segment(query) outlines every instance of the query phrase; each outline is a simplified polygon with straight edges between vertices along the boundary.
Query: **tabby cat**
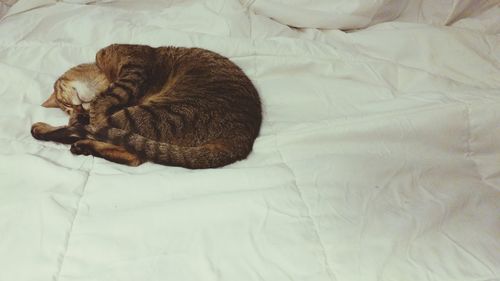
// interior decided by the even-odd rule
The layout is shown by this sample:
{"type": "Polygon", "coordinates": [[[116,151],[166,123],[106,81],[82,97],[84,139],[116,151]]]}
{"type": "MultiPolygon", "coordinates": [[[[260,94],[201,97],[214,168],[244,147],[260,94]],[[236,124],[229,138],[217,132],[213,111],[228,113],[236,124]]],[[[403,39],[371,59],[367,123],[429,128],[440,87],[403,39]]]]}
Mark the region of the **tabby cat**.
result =
{"type": "Polygon", "coordinates": [[[198,48],[166,47],[153,48],[145,45],[131,45],[115,44],[100,50],[96,55],[96,64],[85,64],[74,67],[61,76],[54,85],[54,92],[42,106],[61,108],[70,115],[69,125],[56,127],[41,122],[33,124],[31,132],[36,139],[71,144],[71,152],[78,155],[91,155],[127,165],[136,166],[148,161],[160,164],[196,169],[221,167],[247,157],[259,132],[262,120],[261,105],[257,91],[250,80],[241,69],[227,58],[210,51],[198,48]]]}

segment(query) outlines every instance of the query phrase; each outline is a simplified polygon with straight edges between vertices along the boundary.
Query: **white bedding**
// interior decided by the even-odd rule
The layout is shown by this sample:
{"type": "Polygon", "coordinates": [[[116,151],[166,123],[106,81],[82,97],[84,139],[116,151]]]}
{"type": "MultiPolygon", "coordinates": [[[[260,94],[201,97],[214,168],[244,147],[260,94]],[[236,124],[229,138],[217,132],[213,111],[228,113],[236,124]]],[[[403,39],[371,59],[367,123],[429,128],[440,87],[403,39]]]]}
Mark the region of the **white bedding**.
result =
{"type": "Polygon", "coordinates": [[[486,11],[498,9],[499,0],[389,0],[274,0],[239,0],[243,5],[256,13],[273,19],[279,22],[290,26],[306,28],[341,29],[346,30],[363,28],[378,23],[392,20],[429,23],[441,25],[450,25],[461,19],[479,15],[486,11]]]}
{"type": "MultiPolygon", "coordinates": [[[[342,281],[361,280],[492,281],[500,278],[500,1],[476,1],[486,5],[470,6],[471,1],[455,1],[448,12],[439,9],[448,1],[421,1],[420,5],[407,5],[398,16],[350,33],[333,28],[315,29],[315,19],[303,19],[304,29],[291,28],[268,14],[275,12],[253,7],[265,1],[212,0],[196,1],[98,1],[83,5],[86,1],[20,0],[6,12],[0,23],[0,281],[193,280],[268,281],[295,280],[342,281]],[[58,76],[72,65],[93,60],[97,50],[111,43],[128,43],[206,47],[229,57],[247,73],[261,93],[264,109],[264,125],[249,158],[224,168],[208,170],[193,170],[149,164],[134,168],[119,165],[97,158],[72,155],[66,145],[36,141],[28,132],[32,123],[42,121],[56,125],[68,122],[64,112],[40,107],[58,76]],[[434,20],[425,20],[424,9],[434,20]]],[[[371,2],[358,0],[355,5],[371,2]]]]}

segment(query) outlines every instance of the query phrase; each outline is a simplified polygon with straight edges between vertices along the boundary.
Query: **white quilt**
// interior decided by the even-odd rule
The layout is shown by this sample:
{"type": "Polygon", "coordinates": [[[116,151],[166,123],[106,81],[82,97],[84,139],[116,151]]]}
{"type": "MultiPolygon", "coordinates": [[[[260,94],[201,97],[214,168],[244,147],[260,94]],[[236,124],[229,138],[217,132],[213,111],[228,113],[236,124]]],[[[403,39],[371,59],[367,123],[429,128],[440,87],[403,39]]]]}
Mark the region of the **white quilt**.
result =
{"type": "Polygon", "coordinates": [[[438,0],[393,1],[343,0],[321,1],[247,1],[241,0],[89,1],[21,0],[3,1],[0,24],[0,281],[202,281],[379,281],[500,281],[500,1],[438,0]],[[205,47],[229,57],[243,69],[259,89],[264,108],[264,125],[249,158],[220,169],[192,170],[147,163],[139,167],[129,167],[86,156],[73,156],[66,145],[36,141],[29,133],[31,124],[40,120],[55,125],[67,123],[67,117],[62,111],[40,107],[58,76],[73,65],[93,60],[97,50],[111,43],[127,43],[205,47]]]}

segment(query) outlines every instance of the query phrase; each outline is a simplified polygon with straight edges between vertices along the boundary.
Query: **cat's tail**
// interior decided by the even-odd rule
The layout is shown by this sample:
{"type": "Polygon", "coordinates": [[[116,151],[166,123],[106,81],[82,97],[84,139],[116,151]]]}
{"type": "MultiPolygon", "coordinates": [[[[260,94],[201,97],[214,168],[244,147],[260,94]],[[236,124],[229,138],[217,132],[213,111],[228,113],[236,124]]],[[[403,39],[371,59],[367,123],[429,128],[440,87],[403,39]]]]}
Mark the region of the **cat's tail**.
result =
{"type": "Polygon", "coordinates": [[[239,160],[245,159],[252,150],[252,144],[248,144],[248,141],[238,140],[238,137],[234,138],[229,141],[216,141],[193,147],[182,146],[156,141],[121,129],[109,127],[106,127],[101,129],[93,135],[97,140],[124,147],[128,151],[135,154],[142,160],[170,166],[179,166],[192,169],[215,168],[227,165],[239,160]]]}

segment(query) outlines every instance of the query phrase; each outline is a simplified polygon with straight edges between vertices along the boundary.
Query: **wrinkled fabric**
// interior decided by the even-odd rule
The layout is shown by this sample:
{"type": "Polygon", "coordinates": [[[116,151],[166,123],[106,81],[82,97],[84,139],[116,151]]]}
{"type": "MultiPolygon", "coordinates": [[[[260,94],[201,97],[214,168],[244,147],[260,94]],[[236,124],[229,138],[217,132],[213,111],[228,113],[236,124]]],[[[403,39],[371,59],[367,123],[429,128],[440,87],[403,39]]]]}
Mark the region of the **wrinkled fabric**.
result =
{"type": "Polygon", "coordinates": [[[7,13],[10,9],[17,1],[18,0],[4,0],[0,1],[0,19],[7,14],[7,13]]]}
{"type": "Polygon", "coordinates": [[[17,4],[30,2],[19,0],[0,22],[0,281],[209,280],[253,281],[310,280],[414,280],[419,281],[452,280],[471,281],[500,279],[500,60],[499,11],[497,5],[476,13],[459,16],[446,26],[427,22],[388,20],[348,34],[337,29],[294,28],[256,12],[238,0],[174,1],[73,1],[37,4],[26,10],[17,4]],[[30,125],[38,120],[55,125],[67,123],[67,116],[61,111],[39,106],[50,95],[55,78],[72,66],[94,60],[96,51],[110,43],[124,43],[205,47],[230,58],[251,78],[262,97],[264,117],[262,129],[249,158],[219,169],[195,170],[146,163],[138,167],[127,167],[98,158],[71,155],[68,145],[37,141],[30,136],[30,125]]]}
{"type": "Polygon", "coordinates": [[[347,30],[363,28],[382,22],[395,21],[416,22],[440,25],[450,25],[461,19],[480,14],[494,7],[500,7],[500,1],[495,0],[376,0],[299,0],[239,0],[243,5],[257,14],[273,19],[283,24],[296,27],[304,28],[340,29],[347,30]]]}
{"type": "Polygon", "coordinates": [[[306,28],[339,29],[352,29],[363,28],[378,22],[388,21],[397,18],[402,12],[407,5],[409,1],[395,0],[361,1],[343,0],[321,0],[317,1],[303,0],[241,0],[242,4],[252,10],[256,13],[273,19],[281,23],[295,27],[306,28]]]}

